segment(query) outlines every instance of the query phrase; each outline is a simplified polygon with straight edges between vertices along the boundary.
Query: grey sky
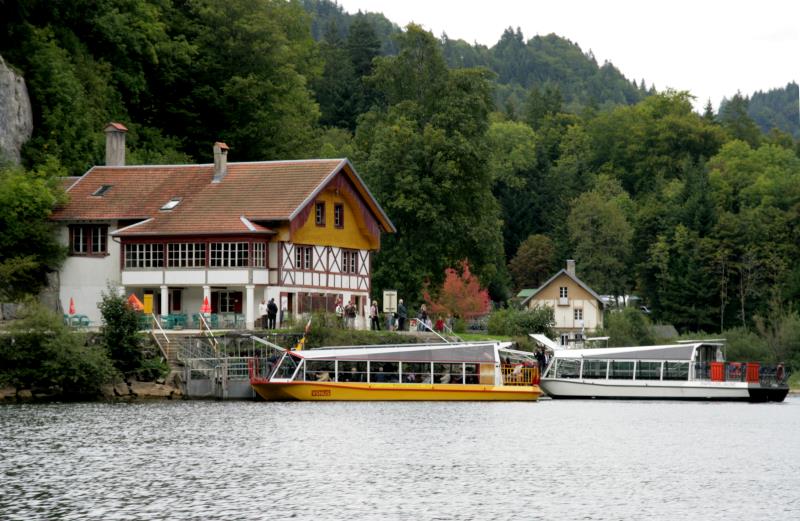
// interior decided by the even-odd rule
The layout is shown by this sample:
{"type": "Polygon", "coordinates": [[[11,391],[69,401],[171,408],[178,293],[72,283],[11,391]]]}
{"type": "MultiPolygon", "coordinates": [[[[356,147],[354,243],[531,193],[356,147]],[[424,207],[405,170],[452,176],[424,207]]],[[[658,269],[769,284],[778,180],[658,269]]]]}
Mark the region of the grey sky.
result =
{"type": "Polygon", "coordinates": [[[654,83],[659,90],[670,88],[690,91],[696,98],[695,105],[699,110],[709,98],[716,109],[723,97],[730,97],[740,89],[744,95],[785,86],[789,81],[797,81],[800,46],[800,0],[727,1],[723,2],[679,0],[664,2],[624,0],[549,0],[545,1],[481,0],[337,0],[347,12],[368,11],[381,12],[401,27],[412,21],[440,36],[444,32],[451,38],[493,46],[507,27],[520,27],[526,39],[538,34],[555,33],[578,44],[584,52],[592,50],[599,63],[609,60],[629,79],[645,80],[648,86],[654,83]]]}

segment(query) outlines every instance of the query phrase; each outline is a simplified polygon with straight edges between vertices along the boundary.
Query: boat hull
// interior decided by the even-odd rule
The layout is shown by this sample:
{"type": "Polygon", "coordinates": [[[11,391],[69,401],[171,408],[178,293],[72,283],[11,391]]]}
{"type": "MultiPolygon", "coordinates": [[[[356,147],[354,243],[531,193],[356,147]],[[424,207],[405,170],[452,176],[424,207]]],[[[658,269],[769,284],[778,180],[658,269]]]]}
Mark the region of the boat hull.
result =
{"type": "Polygon", "coordinates": [[[646,383],[631,381],[595,380],[572,380],[543,378],[540,383],[542,390],[553,398],[637,399],[668,400],[702,400],[706,401],[719,400],[760,402],[773,401],[780,402],[784,400],[788,392],[788,387],[783,386],[773,387],[765,387],[744,382],[701,382],[697,381],[675,382],[654,381],[646,383]]]}
{"type": "Polygon", "coordinates": [[[374,383],[327,383],[305,382],[268,382],[251,384],[255,391],[266,401],[450,401],[536,401],[543,392],[538,386],[505,386],[446,384],[408,384],[374,383]]]}

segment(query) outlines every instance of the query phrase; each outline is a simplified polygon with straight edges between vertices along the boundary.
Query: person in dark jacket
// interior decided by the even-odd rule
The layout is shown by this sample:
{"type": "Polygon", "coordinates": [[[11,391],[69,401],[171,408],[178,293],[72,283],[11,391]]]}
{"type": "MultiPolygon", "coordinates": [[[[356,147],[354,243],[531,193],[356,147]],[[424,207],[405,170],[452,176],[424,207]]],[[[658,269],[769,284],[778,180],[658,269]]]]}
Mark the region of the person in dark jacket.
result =
{"type": "Polygon", "coordinates": [[[398,331],[405,331],[406,325],[407,316],[408,316],[406,307],[404,304],[403,299],[400,299],[398,305],[397,313],[398,317],[398,331]]]}
{"type": "Polygon", "coordinates": [[[276,325],[276,320],[278,308],[272,297],[267,305],[267,329],[275,329],[276,325]]]}

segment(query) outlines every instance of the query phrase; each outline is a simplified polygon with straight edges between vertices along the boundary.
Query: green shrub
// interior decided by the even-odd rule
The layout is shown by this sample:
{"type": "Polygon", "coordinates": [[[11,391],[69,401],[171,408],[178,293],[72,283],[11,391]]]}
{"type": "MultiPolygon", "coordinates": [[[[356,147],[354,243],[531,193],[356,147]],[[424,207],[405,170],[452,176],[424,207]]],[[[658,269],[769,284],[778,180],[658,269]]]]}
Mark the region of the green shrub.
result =
{"type": "Polygon", "coordinates": [[[652,334],[650,321],[645,314],[636,308],[628,307],[618,311],[605,313],[604,318],[604,327],[596,332],[597,336],[609,336],[609,347],[625,346],[652,345],[657,342],[652,334]]]}
{"type": "Polygon", "coordinates": [[[540,333],[552,338],[554,334],[553,328],[555,324],[554,311],[551,307],[546,306],[523,310],[508,308],[494,311],[490,314],[488,322],[488,333],[492,335],[525,336],[531,333],[540,333]]]}
{"type": "Polygon", "coordinates": [[[170,369],[168,364],[159,356],[153,356],[155,357],[143,358],[139,367],[135,372],[137,379],[141,381],[153,381],[164,378],[169,374],[170,369]]]}
{"type": "Polygon", "coordinates": [[[138,332],[138,315],[128,304],[124,296],[120,295],[114,287],[110,286],[103,294],[100,306],[103,323],[101,330],[104,345],[116,368],[126,376],[131,375],[140,368],[142,358],[142,352],[141,337],[138,332]]]}
{"type": "MultiPolygon", "coordinates": [[[[736,362],[761,361],[767,362],[771,358],[766,341],[754,332],[740,327],[726,330],[721,337],[726,339],[725,346],[727,360],[736,362]]],[[[696,334],[693,338],[699,338],[696,334]]]]}
{"type": "Polygon", "coordinates": [[[31,300],[25,303],[20,312],[20,319],[9,325],[8,334],[0,336],[0,383],[20,389],[27,389],[68,398],[85,398],[99,395],[101,386],[110,381],[115,369],[102,347],[86,344],[86,335],[73,331],[63,324],[63,318],[31,300]]]}

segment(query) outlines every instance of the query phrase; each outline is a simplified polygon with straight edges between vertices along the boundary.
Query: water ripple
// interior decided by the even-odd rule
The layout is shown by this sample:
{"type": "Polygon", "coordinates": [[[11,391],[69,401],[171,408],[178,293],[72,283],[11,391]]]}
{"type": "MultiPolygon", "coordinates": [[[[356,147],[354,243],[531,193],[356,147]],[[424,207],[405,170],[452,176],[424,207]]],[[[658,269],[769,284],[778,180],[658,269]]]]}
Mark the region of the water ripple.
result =
{"type": "Polygon", "coordinates": [[[718,520],[769,518],[792,520],[800,518],[800,399],[791,398],[782,404],[561,401],[529,403],[308,403],[178,402],[119,404],[0,405],[0,520],[292,519],[503,520],[511,519],[640,520],[718,520]]]}

